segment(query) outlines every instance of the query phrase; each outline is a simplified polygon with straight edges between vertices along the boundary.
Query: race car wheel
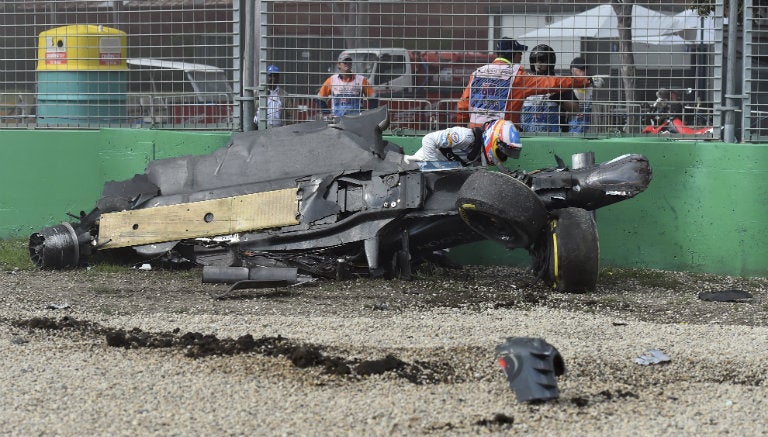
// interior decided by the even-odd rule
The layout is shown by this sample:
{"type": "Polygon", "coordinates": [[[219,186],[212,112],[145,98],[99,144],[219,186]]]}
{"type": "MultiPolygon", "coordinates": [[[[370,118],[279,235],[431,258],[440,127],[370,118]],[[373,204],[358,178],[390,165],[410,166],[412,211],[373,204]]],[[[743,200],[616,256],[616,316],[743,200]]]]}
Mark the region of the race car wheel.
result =
{"type": "Polygon", "coordinates": [[[536,258],[534,269],[548,285],[560,292],[580,293],[595,290],[597,282],[599,269],[599,240],[595,221],[593,213],[580,208],[565,208],[552,211],[547,231],[537,243],[533,252],[536,258]]]}
{"type": "Polygon", "coordinates": [[[541,200],[527,185],[509,175],[498,172],[486,171],[478,171],[468,177],[459,191],[456,206],[461,217],[470,227],[484,237],[501,243],[508,248],[526,248],[532,245],[545,227],[547,220],[547,212],[541,200]]]}

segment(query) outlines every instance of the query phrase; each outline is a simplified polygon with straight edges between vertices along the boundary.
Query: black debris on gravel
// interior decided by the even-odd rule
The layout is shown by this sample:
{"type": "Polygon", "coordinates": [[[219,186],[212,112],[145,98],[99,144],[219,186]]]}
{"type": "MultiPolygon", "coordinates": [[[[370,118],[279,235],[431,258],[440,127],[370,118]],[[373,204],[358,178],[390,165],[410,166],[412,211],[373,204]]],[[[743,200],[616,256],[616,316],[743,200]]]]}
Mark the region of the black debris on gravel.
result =
{"type": "Polygon", "coordinates": [[[602,396],[607,400],[611,400],[615,398],[617,399],[630,398],[639,399],[639,395],[631,391],[627,391],[619,390],[614,393],[609,390],[604,390],[598,393],[602,396]]]}
{"type": "Polygon", "coordinates": [[[68,316],[57,319],[39,317],[12,322],[18,328],[50,330],[72,330],[104,337],[108,346],[129,349],[147,348],[152,349],[178,348],[184,351],[185,356],[194,359],[212,356],[228,356],[251,353],[272,357],[284,356],[296,367],[301,369],[321,367],[324,374],[339,376],[352,376],[365,377],[390,373],[417,385],[460,382],[464,379],[458,377],[451,365],[445,362],[416,361],[410,364],[390,354],[381,359],[369,360],[352,359],[324,354],[320,346],[309,344],[298,344],[280,336],[255,338],[249,333],[235,339],[229,338],[220,339],[214,335],[195,332],[180,333],[178,327],[171,332],[147,332],[137,328],[129,330],[102,327],[96,323],[77,320],[68,316]]]}
{"type": "Polygon", "coordinates": [[[501,413],[497,413],[490,419],[482,419],[475,422],[475,425],[487,427],[497,427],[503,425],[510,425],[514,424],[514,417],[501,413]]]}
{"type": "Polygon", "coordinates": [[[355,369],[357,374],[367,376],[365,375],[382,374],[388,371],[397,370],[405,367],[406,363],[392,355],[388,355],[382,359],[376,360],[366,360],[359,363],[355,369]]]}
{"type": "Polygon", "coordinates": [[[68,316],[64,316],[58,320],[42,317],[35,317],[13,323],[12,324],[20,328],[51,330],[73,329],[85,330],[95,326],[90,322],[77,320],[68,316]]]}
{"type": "Polygon", "coordinates": [[[571,399],[570,397],[570,402],[574,404],[575,406],[580,407],[585,407],[589,405],[589,400],[583,397],[572,397],[571,399]]]}
{"type": "Polygon", "coordinates": [[[750,293],[742,290],[734,289],[708,293],[704,292],[698,294],[699,299],[706,301],[723,302],[749,302],[754,296],[750,293]]]}

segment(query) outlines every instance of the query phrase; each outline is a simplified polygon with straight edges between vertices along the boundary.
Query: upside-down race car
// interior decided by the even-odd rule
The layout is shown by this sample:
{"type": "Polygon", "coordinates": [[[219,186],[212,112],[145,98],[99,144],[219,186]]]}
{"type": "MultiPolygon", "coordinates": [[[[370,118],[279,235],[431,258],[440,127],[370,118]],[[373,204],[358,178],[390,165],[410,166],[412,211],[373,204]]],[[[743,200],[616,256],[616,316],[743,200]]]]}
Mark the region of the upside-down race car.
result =
{"type": "Polygon", "coordinates": [[[487,164],[464,166],[458,163],[405,163],[402,147],[382,138],[388,120],[385,106],[353,117],[344,117],[332,123],[319,121],[235,134],[228,145],[208,155],[181,157],[150,161],[145,172],[129,180],[106,182],[100,199],[89,213],[82,212],[77,221],[49,226],[29,236],[30,257],[40,268],[66,268],[86,265],[100,252],[127,249],[144,258],[175,257],[203,265],[203,281],[254,285],[298,282],[301,277],[341,278],[356,274],[410,278],[414,267],[438,250],[484,239],[495,240],[510,249],[528,249],[533,256],[534,273],[557,290],[578,292],[593,289],[597,283],[599,251],[596,225],[591,210],[632,197],[645,190],[651,179],[651,169],[645,156],[630,153],[596,165],[587,153],[574,156],[574,169],[559,166],[530,172],[495,171],[487,164]]]}

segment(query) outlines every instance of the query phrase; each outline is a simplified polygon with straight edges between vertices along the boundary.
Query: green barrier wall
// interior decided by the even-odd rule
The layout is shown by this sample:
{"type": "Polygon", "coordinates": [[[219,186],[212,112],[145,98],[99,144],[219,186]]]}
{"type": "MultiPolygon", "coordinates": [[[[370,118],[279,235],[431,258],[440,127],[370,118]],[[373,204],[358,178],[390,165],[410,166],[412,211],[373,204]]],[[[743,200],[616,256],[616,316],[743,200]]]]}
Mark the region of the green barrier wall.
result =
{"type": "MultiPolygon", "coordinates": [[[[656,138],[577,139],[540,137],[523,139],[522,158],[508,166],[528,170],[555,165],[555,153],[570,164],[570,155],[592,150],[598,163],[626,153],[642,153],[648,157],[653,169],[653,179],[648,189],[635,198],[599,209],[596,213],[600,237],[601,263],[605,265],[714,273],[744,276],[768,276],[768,236],[762,227],[768,225],[768,171],[763,163],[768,162],[768,145],[673,140],[656,138]]],[[[452,255],[459,261],[487,264],[501,264],[527,262],[527,254],[520,250],[512,252],[485,242],[455,250],[452,255]]],[[[411,149],[419,144],[418,139],[409,139],[411,149]]]]}
{"type": "MultiPolygon", "coordinates": [[[[762,163],[768,162],[768,145],[676,141],[654,138],[576,139],[578,138],[524,138],[522,157],[509,166],[528,170],[555,165],[554,153],[569,163],[571,154],[593,150],[597,161],[604,161],[626,153],[642,153],[649,157],[655,175],[649,189],[636,198],[597,210],[602,264],[623,267],[638,267],[747,276],[768,276],[768,233],[763,229],[768,223],[768,171],[762,163]]],[[[0,238],[25,237],[45,226],[68,220],[65,211],[76,213],[93,207],[106,180],[122,180],[143,172],[148,160],[182,155],[208,153],[229,142],[229,133],[170,132],[135,129],[107,129],[98,131],[0,131],[0,155],[3,165],[0,205],[0,238]]],[[[527,262],[525,251],[508,251],[493,243],[483,242],[455,249],[451,253],[459,261],[486,264],[502,264],[527,262]]],[[[420,138],[389,137],[412,153],[420,144],[420,138]]]]}
{"type": "Polygon", "coordinates": [[[100,197],[104,181],[129,179],[137,173],[142,173],[150,160],[183,155],[208,153],[226,144],[231,136],[227,133],[193,133],[145,130],[141,129],[105,129],[92,131],[18,130],[0,131],[0,161],[3,167],[0,179],[0,238],[26,237],[44,227],[64,221],[72,221],[65,213],[78,214],[80,210],[90,211],[100,197]]]}

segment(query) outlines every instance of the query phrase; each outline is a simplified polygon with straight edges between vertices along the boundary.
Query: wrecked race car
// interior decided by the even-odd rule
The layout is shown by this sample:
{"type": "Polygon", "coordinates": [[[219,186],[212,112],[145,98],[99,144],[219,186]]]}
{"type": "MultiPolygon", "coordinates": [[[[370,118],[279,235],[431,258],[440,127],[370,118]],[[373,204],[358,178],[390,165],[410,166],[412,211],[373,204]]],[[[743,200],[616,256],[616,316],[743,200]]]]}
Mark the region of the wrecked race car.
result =
{"type": "Polygon", "coordinates": [[[67,268],[88,265],[98,253],[125,250],[146,259],[184,259],[203,266],[203,281],[234,284],[240,288],[299,283],[308,277],[343,278],[358,275],[410,278],[415,267],[441,250],[484,239],[495,240],[510,249],[525,248],[533,255],[533,273],[557,290],[577,292],[594,289],[597,281],[599,256],[597,228],[591,210],[630,198],[645,190],[651,179],[651,168],[644,155],[628,154],[597,165],[590,153],[574,155],[571,170],[560,161],[557,167],[528,172],[494,171],[489,165],[463,166],[457,162],[404,163],[403,148],[382,138],[388,122],[386,106],[351,117],[343,117],[332,123],[318,121],[259,131],[234,134],[228,145],[208,155],[181,157],[150,161],[145,172],[128,180],[107,182],[93,211],[80,213],[78,220],[47,227],[29,236],[29,251],[32,261],[41,268],[67,268]]]}

